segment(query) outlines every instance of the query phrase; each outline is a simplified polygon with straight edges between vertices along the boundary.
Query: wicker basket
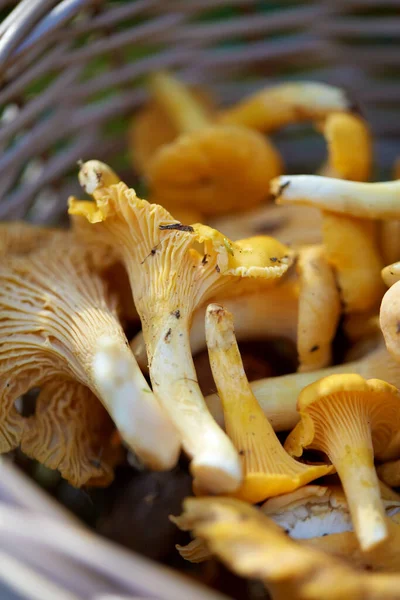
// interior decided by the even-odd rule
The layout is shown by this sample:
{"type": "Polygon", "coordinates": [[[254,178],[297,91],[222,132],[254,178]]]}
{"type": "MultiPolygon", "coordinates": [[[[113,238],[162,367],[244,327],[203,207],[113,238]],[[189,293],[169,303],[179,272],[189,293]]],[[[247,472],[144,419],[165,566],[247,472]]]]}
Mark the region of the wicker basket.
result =
{"type": "MultiPolygon", "coordinates": [[[[76,163],[78,159],[99,158],[109,162],[128,182],[135,183],[126,148],[126,120],[145,99],[143,77],[160,67],[177,70],[187,82],[206,83],[225,104],[262,85],[288,79],[315,79],[346,87],[373,126],[379,176],[389,176],[392,163],[400,150],[400,0],[323,0],[311,1],[277,0],[21,0],[0,0],[0,108],[0,219],[25,218],[34,222],[56,223],[65,218],[67,196],[76,192],[76,163]]],[[[200,588],[163,569],[87,533],[4,460],[0,464],[0,578],[8,584],[0,592],[2,600],[13,597],[70,600],[100,598],[100,594],[137,594],[164,600],[222,598],[219,594],[200,588]]],[[[322,141],[302,127],[294,132],[286,132],[276,139],[290,171],[312,171],[321,161],[322,141]]]]}

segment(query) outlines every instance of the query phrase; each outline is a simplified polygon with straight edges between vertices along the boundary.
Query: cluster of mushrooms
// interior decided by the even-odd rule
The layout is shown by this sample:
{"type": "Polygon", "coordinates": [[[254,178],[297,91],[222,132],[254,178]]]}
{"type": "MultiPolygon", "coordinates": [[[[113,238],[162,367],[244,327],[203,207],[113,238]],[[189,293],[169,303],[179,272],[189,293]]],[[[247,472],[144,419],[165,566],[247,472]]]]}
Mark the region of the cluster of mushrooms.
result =
{"type": "Polygon", "coordinates": [[[192,532],[193,542],[177,549],[185,559],[198,563],[216,556],[239,575],[262,579],[274,599],[400,598],[400,508],[400,496],[392,489],[400,484],[400,261],[400,181],[367,184],[373,163],[369,127],[341,90],[324,84],[302,82],[270,87],[220,112],[203,90],[191,90],[167,73],[157,73],[149,80],[151,99],[133,121],[129,134],[135,168],[146,183],[150,202],[140,199],[107,165],[93,160],[80,165],[79,182],[91,200],[69,199],[70,229],[60,231],[11,222],[0,227],[0,316],[0,452],[17,449],[62,474],[72,485],[107,486],[127,448],[149,470],[173,469],[182,449],[190,460],[194,496],[185,500],[181,516],[171,517],[180,529],[192,532]],[[283,159],[266,134],[299,121],[312,121],[326,139],[328,159],[317,175],[283,175],[283,159]],[[298,372],[248,383],[237,341],[270,337],[290,338],[298,347],[298,372]],[[207,347],[217,393],[205,398],[200,390],[192,355],[207,347]],[[332,345],[340,324],[352,346],[344,363],[332,365],[332,345]],[[20,398],[32,388],[40,388],[34,415],[25,417],[19,408],[20,398]],[[140,319],[142,330],[129,344],[124,324],[140,319]]]}

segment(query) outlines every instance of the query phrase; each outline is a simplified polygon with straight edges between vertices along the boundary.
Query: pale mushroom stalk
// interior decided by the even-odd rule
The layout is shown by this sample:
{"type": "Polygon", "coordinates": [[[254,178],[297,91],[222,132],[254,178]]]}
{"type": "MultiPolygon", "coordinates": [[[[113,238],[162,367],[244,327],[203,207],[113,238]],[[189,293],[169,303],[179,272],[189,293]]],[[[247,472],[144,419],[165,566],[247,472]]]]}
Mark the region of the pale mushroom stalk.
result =
{"type": "Polygon", "coordinates": [[[176,139],[160,148],[155,152],[146,169],[146,176],[152,201],[170,207],[185,207],[194,208],[206,215],[226,213],[232,210],[243,210],[259,204],[268,197],[268,188],[270,180],[282,172],[282,160],[272,143],[259,133],[244,127],[215,123],[203,107],[182,83],[168,73],[159,73],[150,77],[151,89],[158,103],[178,129],[180,134],[176,139]]]}
{"type": "Polygon", "coordinates": [[[257,129],[264,132],[270,132],[294,122],[300,122],[308,120],[318,120],[324,117],[332,111],[347,111],[350,107],[350,103],[342,89],[321,83],[311,82],[293,82],[269,87],[258,92],[234,106],[223,111],[220,117],[220,122],[240,125],[257,129]]]}
{"type": "Polygon", "coordinates": [[[398,218],[400,211],[400,180],[378,183],[355,182],[313,175],[286,175],[275,178],[271,183],[271,191],[275,198],[277,204],[303,204],[313,206],[321,209],[367,219],[385,219],[398,218]]]}
{"type": "Polygon", "coordinates": [[[297,406],[302,419],[291,432],[285,442],[285,448],[293,456],[300,456],[305,447],[324,452],[336,468],[345,492],[354,528],[362,549],[368,550],[382,543],[388,536],[384,507],[381,497],[379,483],[374,465],[374,454],[378,459],[387,456],[391,443],[397,432],[400,422],[400,397],[397,388],[377,379],[365,380],[357,374],[337,375],[326,377],[305,388],[299,395],[297,406]]]}
{"type": "MultiPolygon", "coordinates": [[[[230,286],[236,277],[240,279],[251,278],[277,279],[286,272],[292,260],[289,250],[271,238],[256,239],[253,247],[249,239],[233,244],[218,232],[202,225],[188,226],[178,222],[162,207],[139,199],[134,191],[120,183],[107,188],[100,186],[93,191],[94,202],[90,208],[72,199],[70,203],[70,213],[84,215],[93,225],[93,235],[98,235],[113,245],[120,254],[129,275],[136,307],[141,320],[154,392],[167,411],[180,434],[184,449],[192,459],[191,470],[199,486],[214,493],[234,491],[241,483],[241,469],[238,455],[229,439],[215,422],[207,409],[198,384],[190,348],[189,328],[193,311],[209,297],[230,286]],[[203,245],[201,254],[197,249],[203,245]]],[[[79,179],[85,188],[90,169],[101,170],[101,163],[92,161],[82,166],[79,179]]]]}
{"type": "Polygon", "coordinates": [[[107,295],[103,282],[93,273],[86,249],[70,237],[63,245],[59,243],[27,258],[10,260],[0,271],[0,303],[3,321],[1,329],[2,343],[0,353],[0,360],[3,385],[1,390],[2,404],[11,419],[14,412],[12,401],[30,389],[57,376],[78,381],[89,388],[102,402],[115,422],[123,428],[125,442],[152,468],[164,469],[171,468],[177,460],[179,449],[179,442],[173,425],[153,395],[132,354],[121,326],[116,316],[115,301],[107,295]],[[147,414],[148,427],[138,432],[134,420],[128,423],[120,412],[116,415],[112,394],[102,395],[101,387],[98,383],[94,365],[98,340],[103,336],[108,337],[129,369],[131,379],[139,391],[140,400],[136,396],[129,401],[137,406],[128,408],[125,418],[132,418],[137,409],[147,414]],[[152,428],[153,419],[158,426],[162,419],[165,429],[164,444],[161,448],[158,429],[153,435],[152,428]]]}
{"type": "MultiPolygon", "coordinates": [[[[378,377],[400,388],[400,364],[389,353],[383,343],[373,351],[359,360],[311,372],[297,373],[254,381],[250,383],[253,392],[264,412],[271,423],[275,431],[289,431],[296,425],[300,418],[296,408],[297,398],[303,388],[328,375],[346,373],[356,373],[366,378],[378,377]]],[[[221,402],[217,394],[213,394],[206,397],[208,407],[217,422],[223,426],[224,420],[221,402]]]]}
{"type": "MultiPolygon", "coordinates": [[[[297,282],[286,281],[273,288],[255,294],[223,299],[219,300],[224,307],[233,314],[235,322],[235,334],[238,341],[253,340],[282,337],[289,339],[295,343],[297,334],[298,300],[297,282]]],[[[190,342],[192,354],[197,354],[206,348],[205,330],[204,325],[205,307],[200,307],[194,314],[190,331],[190,342]]],[[[147,355],[143,335],[140,331],[131,342],[131,348],[142,370],[147,370],[147,355]]]]}
{"type": "Polygon", "coordinates": [[[243,369],[243,365],[234,332],[232,315],[217,303],[208,306],[206,317],[206,338],[212,372],[223,406],[226,430],[242,458],[244,481],[236,496],[251,503],[257,503],[269,497],[291,491],[330,472],[330,468],[325,465],[306,465],[293,460],[284,450],[275,434],[271,425],[254,397],[243,369]]]}

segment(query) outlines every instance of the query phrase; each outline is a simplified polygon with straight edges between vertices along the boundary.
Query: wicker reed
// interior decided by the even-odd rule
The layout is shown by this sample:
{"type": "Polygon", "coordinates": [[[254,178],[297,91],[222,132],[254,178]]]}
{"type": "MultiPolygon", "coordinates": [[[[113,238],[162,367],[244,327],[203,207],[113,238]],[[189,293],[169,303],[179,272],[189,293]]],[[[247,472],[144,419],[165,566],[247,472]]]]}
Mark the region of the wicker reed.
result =
{"type": "MultiPolygon", "coordinates": [[[[148,73],[161,67],[176,70],[188,82],[208,84],[222,103],[230,103],[245,93],[264,85],[290,79],[315,79],[346,87],[373,126],[380,177],[388,175],[395,157],[400,154],[400,0],[320,0],[314,1],[264,0],[133,0],[127,1],[81,0],[0,0],[0,187],[0,219],[24,218],[36,222],[56,223],[63,220],[67,195],[76,192],[76,161],[93,157],[105,160],[134,183],[126,146],[126,122],[147,96],[142,82],[148,73]]],[[[0,465],[0,579],[7,584],[0,591],[1,598],[31,598],[68,600],[99,599],[105,594],[146,596],[166,600],[183,598],[219,600],[220,595],[191,585],[163,569],[89,534],[2,459],[0,465]]],[[[291,171],[310,170],[321,161],[322,141],[301,129],[292,135],[284,134],[277,140],[291,171]]]]}

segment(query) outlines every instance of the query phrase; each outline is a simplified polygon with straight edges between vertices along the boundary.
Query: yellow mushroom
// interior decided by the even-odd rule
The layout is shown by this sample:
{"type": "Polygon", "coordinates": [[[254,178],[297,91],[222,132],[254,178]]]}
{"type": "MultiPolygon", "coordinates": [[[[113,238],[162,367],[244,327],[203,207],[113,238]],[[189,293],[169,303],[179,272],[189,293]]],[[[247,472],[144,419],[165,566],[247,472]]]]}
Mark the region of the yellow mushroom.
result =
{"type": "Polygon", "coordinates": [[[294,82],[270,87],[262,90],[243,100],[238,104],[223,111],[220,117],[222,123],[246,126],[264,132],[270,132],[292,123],[311,120],[319,121],[332,111],[348,111],[351,106],[349,101],[342,89],[317,82],[294,82]]]}
{"type": "MultiPolygon", "coordinates": [[[[174,141],[180,135],[180,129],[170,117],[169,111],[165,109],[162,102],[157,102],[157,99],[150,99],[148,103],[135,115],[129,128],[128,139],[133,168],[140,174],[145,174],[150,161],[161,147],[174,141]]],[[[215,107],[212,98],[203,90],[199,88],[189,88],[186,93],[193,97],[193,101],[201,107],[211,121],[215,115],[215,107]]]]}
{"type": "Polygon", "coordinates": [[[271,183],[271,192],[274,196],[277,204],[302,204],[355,217],[367,219],[385,219],[398,218],[400,214],[400,180],[378,183],[356,182],[314,175],[285,175],[275,178],[271,183]]]}
{"type": "Polygon", "coordinates": [[[308,386],[300,393],[297,404],[301,420],[289,435],[284,446],[292,456],[301,456],[304,447],[324,452],[335,466],[340,478],[345,492],[355,531],[362,549],[367,550],[383,542],[388,534],[378,481],[374,465],[374,455],[378,458],[390,458],[393,441],[400,426],[400,394],[395,387],[380,380],[374,379],[366,380],[356,374],[340,374],[326,377],[308,386]]]}
{"type": "Polygon", "coordinates": [[[400,334],[400,282],[398,281],[389,288],[385,294],[380,307],[380,325],[388,351],[397,361],[400,361],[400,342],[399,338],[400,334]]]}
{"type": "Polygon", "coordinates": [[[150,162],[146,171],[146,176],[152,201],[171,207],[185,207],[195,208],[207,215],[227,213],[233,210],[246,210],[258,204],[268,196],[269,181],[283,171],[280,156],[271,143],[258,133],[240,126],[213,124],[203,110],[193,99],[181,83],[167,73],[158,73],[151,78],[151,88],[157,102],[162,106],[181,133],[175,141],[160,148],[150,162]]]}
{"type": "Polygon", "coordinates": [[[319,126],[320,130],[324,136],[328,149],[328,163],[321,174],[330,177],[337,177],[343,179],[354,181],[367,181],[371,175],[372,157],[372,143],[370,133],[366,121],[358,115],[346,112],[333,112],[328,114],[319,126]]]}
{"type": "Polygon", "coordinates": [[[119,457],[119,446],[113,445],[112,438],[114,426],[108,414],[99,401],[88,388],[77,382],[65,379],[59,374],[43,384],[36,402],[35,414],[26,420],[21,441],[21,449],[28,456],[35,459],[51,469],[58,469],[63,477],[76,487],[84,485],[97,486],[108,486],[114,477],[113,468],[119,457]]]}
{"type": "Polygon", "coordinates": [[[45,384],[56,377],[79,382],[98,396],[121,432],[126,443],[150,467],[160,469],[172,468],[178,458],[179,442],[172,424],[152,393],[129,348],[126,338],[116,315],[114,299],[107,293],[101,279],[94,273],[89,251],[71,236],[29,256],[9,259],[0,269],[0,305],[1,315],[0,332],[1,342],[0,359],[2,416],[0,450],[4,452],[18,445],[23,427],[22,418],[14,408],[14,400],[32,388],[45,384]],[[104,337],[112,339],[129,375],[114,385],[126,385],[126,378],[138,393],[132,397],[126,394],[126,407],[115,404],[118,395],[102,393],[95,371],[96,347],[104,337]],[[141,418],[137,424],[135,415],[141,418]],[[148,426],[138,425],[144,421],[148,426]]]}
{"type": "Polygon", "coordinates": [[[323,241],[326,254],[328,260],[335,270],[345,310],[347,313],[366,311],[378,306],[384,292],[384,288],[381,277],[381,270],[383,266],[377,246],[375,236],[374,224],[366,220],[328,212],[323,213],[323,241]]]}
{"type": "Polygon", "coordinates": [[[234,499],[226,498],[187,498],[184,502],[184,511],[183,516],[196,537],[204,541],[211,555],[218,557],[228,567],[240,576],[259,579],[263,582],[274,600],[341,600],[345,599],[364,600],[400,600],[400,577],[393,574],[369,574],[356,571],[337,558],[292,540],[278,525],[256,508],[234,499]]]}
{"type": "MultiPolygon", "coordinates": [[[[400,261],[400,220],[396,219],[392,219],[390,220],[382,221],[380,225],[380,248],[385,264],[388,264],[400,261]]],[[[393,179],[396,180],[400,179],[400,156],[395,161],[393,168],[393,179]]]]}
{"type": "Polygon", "coordinates": [[[400,487],[400,459],[396,460],[388,461],[382,464],[377,466],[377,471],[379,478],[389,486],[394,487],[400,487]]]}
{"type": "Polygon", "coordinates": [[[7,255],[26,255],[33,251],[41,248],[45,244],[53,240],[55,236],[63,236],[63,231],[52,228],[41,227],[23,222],[16,221],[12,222],[0,223],[0,257],[7,255]]]}
{"type": "Polygon", "coordinates": [[[254,397],[245,374],[234,332],[232,315],[218,304],[212,304],[207,307],[206,318],[206,338],[212,372],[223,406],[226,431],[241,456],[245,480],[235,496],[252,503],[257,503],[269,497],[291,491],[330,472],[330,468],[325,465],[307,465],[296,462],[284,451],[271,425],[254,397]]]}
{"type": "Polygon", "coordinates": [[[189,330],[193,311],[211,296],[241,285],[239,279],[246,278],[251,282],[258,278],[272,281],[278,279],[287,271],[293,257],[287,248],[269,238],[256,239],[253,245],[250,240],[232,243],[219,232],[202,225],[187,226],[179,223],[162,207],[139,199],[133,190],[121,183],[107,187],[102,187],[103,177],[94,177],[91,171],[100,172],[102,167],[100,163],[93,161],[82,166],[79,179],[95,200],[91,205],[70,199],[70,213],[84,215],[93,225],[93,235],[103,242],[112,244],[119,253],[129,274],[136,307],[141,320],[154,392],[169,413],[181,436],[184,449],[192,457],[191,470],[200,487],[215,492],[231,492],[240,486],[242,476],[239,458],[231,442],[214,421],[207,409],[198,384],[190,349],[189,330]],[[97,187],[87,186],[93,179],[97,180],[97,187]]]}
{"type": "MultiPolygon", "coordinates": [[[[235,323],[235,334],[238,341],[258,340],[281,337],[289,339],[295,343],[297,338],[298,304],[298,286],[296,281],[287,280],[272,288],[260,291],[253,294],[227,298],[217,298],[212,300],[220,302],[228,311],[232,312],[235,323]]],[[[197,354],[206,348],[204,321],[206,307],[202,306],[194,313],[190,333],[190,342],[192,354],[197,354]]],[[[131,342],[131,348],[142,370],[147,370],[147,354],[142,332],[139,332],[131,342]]]]}
{"type": "MultiPolygon", "coordinates": [[[[400,388],[400,364],[389,354],[383,342],[378,347],[367,355],[356,361],[338,365],[312,372],[290,374],[251,382],[251,389],[275,431],[287,431],[293,428],[300,419],[296,407],[297,398],[303,388],[318,380],[331,374],[350,373],[357,373],[365,378],[378,377],[400,388]]],[[[217,393],[206,397],[208,408],[218,423],[223,426],[224,421],[221,403],[217,393]]]]}
{"type": "Polygon", "coordinates": [[[300,364],[299,371],[303,372],[315,370],[327,366],[331,360],[331,344],[335,335],[340,315],[340,299],[333,272],[327,261],[323,246],[310,246],[300,250],[297,265],[300,286],[299,299],[297,337],[297,345],[300,364]]]}
{"type": "Polygon", "coordinates": [[[391,287],[394,284],[400,280],[400,262],[396,262],[387,266],[382,269],[381,275],[383,280],[387,287],[391,287]]]}

